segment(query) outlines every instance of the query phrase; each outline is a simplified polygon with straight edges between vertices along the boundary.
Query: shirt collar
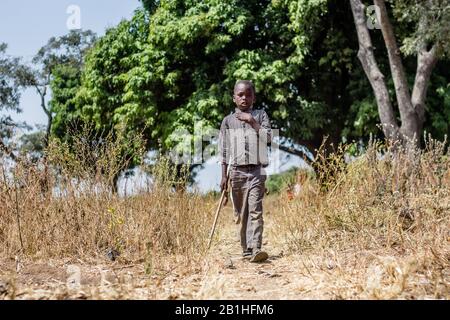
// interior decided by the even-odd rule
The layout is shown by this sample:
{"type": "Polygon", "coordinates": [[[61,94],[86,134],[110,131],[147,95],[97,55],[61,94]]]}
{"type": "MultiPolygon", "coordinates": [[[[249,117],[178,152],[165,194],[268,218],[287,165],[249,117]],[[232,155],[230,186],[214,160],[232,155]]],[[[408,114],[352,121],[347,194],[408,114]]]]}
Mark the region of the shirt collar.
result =
{"type": "MultiPolygon", "coordinates": [[[[245,112],[248,113],[253,114],[254,108],[253,110],[253,106],[251,107],[250,108],[248,111],[245,112]]],[[[244,112],[242,111],[237,107],[235,107],[235,113],[237,113],[244,112]]]]}

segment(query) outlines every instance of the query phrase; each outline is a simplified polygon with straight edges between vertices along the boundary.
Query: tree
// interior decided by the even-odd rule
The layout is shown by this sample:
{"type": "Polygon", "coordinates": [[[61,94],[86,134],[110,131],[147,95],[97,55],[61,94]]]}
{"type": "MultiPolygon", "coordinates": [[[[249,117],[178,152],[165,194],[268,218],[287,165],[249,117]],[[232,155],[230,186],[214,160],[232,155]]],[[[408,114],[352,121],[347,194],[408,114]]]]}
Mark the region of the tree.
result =
{"type": "MultiPolygon", "coordinates": [[[[147,149],[166,151],[177,145],[180,131],[193,134],[195,124],[208,128],[218,128],[222,117],[234,109],[231,94],[235,81],[243,78],[255,81],[257,92],[257,107],[267,110],[275,128],[279,128],[284,139],[281,149],[303,157],[308,153],[299,144],[314,152],[321,144],[324,136],[328,136],[328,147],[346,141],[368,139],[370,134],[382,135],[377,127],[378,111],[366,76],[361,68],[357,57],[358,43],[354,25],[347,22],[352,18],[350,3],[337,0],[294,1],[278,0],[223,1],[219,0],[191,1],[165,0],[161,1],[142,1],[147,10],[137,10],[131,20],[125,20],[105,33],[89,52],[75,98],[65,99],[63,94],[57,105],[68,105],[60,119],[71,117],[96,124],[98,130],[106,132],[124,124],[130,136],[143,131],[147,141],[147,149]]],[[[442,111],[442,104],[445,100],[448,75],[442,72],[430,82],[434,91],[442,93],[434,96],[428,107],[433,120],[423,124],[440,134],[447,130],[448,115],[442,111]]],[[[385,54],[377,59],[382,73],[389,64],[385,54]]],[[[415,68],[408,57],[404,66],[408,73],[415,68]]],[[[65,132],[66,123],[62,122],[56,131],[65,132]]],[[[386,82],[387,91],[394,88],[394,83],[386,82]]],[[[384,41],[374,36],[374,42],[377,46],[384,41]]],[[[401,22],[394,20],[395,27],[401,26],[401,22]]],[[[403,31],[401,39],[408,35],[403,31]]]]}
{"type": "MultiPolygon", "coordinates": [[[[267,110],[284,135],[293,138],[294,142],[319,147],[325,127],[339,128],[339,123],[331,121],[336,113],[332,106],[336,101],[330,98],[327,102],[316,90],[320,83],[309,80],[318,74],[307,74],[303,68],[319,32],[322,28],[318,22],[326,10],[326,1],[293,4],[289,1],[212,1],[161,1],[150,16],[138,10],[131,21],[124,21],[109,31],[97,44],[88,56],[81,89],[78,95],[79,109],[100,127],[111,127],[123,122],[130,131],[145,128],[150,150],[161,147],[164,151],[172,148],[176,141],[175,131],[182,129],[192,133],[194,124],[202,122],[203,126],[217,128],[223,115],[233,110],[231,94],[234,83],[238,78],[254,79],[258,92],[258,106],[267,110]]],[[[350,53],[347,49],[335,68],[347,63],[350,53]]],[[[345,65],[342,69],[343,78],[347,72],[345,65]]],[[[296,150],[298,154],[303,154],[303,150],[296,150]]]]}
{"type": "Polygon", "coordinates": [[[21,155],[26,155],[31,163],[37,163],[43,157],[45,150],[44,144],[46,131],[40,129],[36,131],[28,134],[23,134],[20,138],[20,145],[19,150],[21,155]]]}
{"type": "MultiPolygon", "coordinates": [[[[46,45],[39,50],[32,60],[33,65],[15,75],[23,86],[35,88],[41,100],[40,105],[47,117],[47,125],[45,130],[44,147],[48,145],[49,138],[51,134],[55,111],[57,112],[60,119],[63,115],[61,110],[53,110],[52,105],[48,103],[48,95],[49,89],[56,76],[57,80],[66,77],[67,82],[74,81],[76,82],[81,73],[85,55],[96,39],[95,34],[91,31],[71,30],[69,34],[57,38],[53,37],[48,41],[46,45]]],[[[60,94],[57,90],[55,102],[60,94]]]]}
{"type": "Polygon", "coordinates": [[[408,54],[417,53],[417,66],[415,78],[411,94],[400,52],[392,24],[384,0],[375,0],[374,3],[379,10],[379,22],[388,54],[390,68],[395,89],[396,100],[400,116],[401,126],[398,125],[393,106],[390,98],[386,80],[377,63],[371,38],[367,25],[367,20],[365,14],[365,7],[360,0],[350,0],[358,37],[359,45],[358,57],[371,84],[377,102],[379,115],[382,124],[382,128],[386,138],[392,141],[404,144],[409,141],[419,147],[425,118],[425,107],[426,95],[430,80],[431,73],[439,58],[449,53],[448,41],[449,33],[449,11],[448,4],[444,1],[396,1],[393,5],[395,14],[415,26],[413,34],[404,39],[402,50],[408,54]]]}
{"type": "Polygon", "coordinates": [[[151,13],[158,7],[160,1],[158,0],[139,0],[142,2],[144,9],[151,13]]]}
{"type": "MultiPolygon", "coordinates": [[[[18,58],[13,58],[6,55],[7,44],[3,43],[0,43],[0,112],[6,111],[21,112],[19,107],[20,95],[20,86],[15,76],[17,72],[20,72],[21,68],[20,62],[18,58]]],[[[14,149],[9,140],[13,137],[15,128],[26,128],[26,124],[14,122],[10,116],[5,115],[1,115],[0,120],[0,154],[4,152],[15,160],[14,149]]]]}

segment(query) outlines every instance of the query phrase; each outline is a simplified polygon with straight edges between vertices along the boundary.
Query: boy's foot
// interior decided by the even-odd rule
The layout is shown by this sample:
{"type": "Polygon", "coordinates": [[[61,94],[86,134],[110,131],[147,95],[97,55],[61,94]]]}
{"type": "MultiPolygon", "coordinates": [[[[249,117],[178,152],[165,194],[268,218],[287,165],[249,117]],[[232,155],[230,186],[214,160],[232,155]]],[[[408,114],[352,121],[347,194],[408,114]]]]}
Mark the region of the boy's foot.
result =
{"type": "Polygon", "coordinates": [[[259,250],[254,252],[250,260],[250,262],[259,263],[257,262],[262,262],[268,259],[268,254],[264,251],[259,250]]]}
{"type": "Polygon", "coordinates": [[[252,256],[252,250],[250,249],[248,249],[242,252],[244,253],[242,254],[244,259],[250,259],[252,256]]]}

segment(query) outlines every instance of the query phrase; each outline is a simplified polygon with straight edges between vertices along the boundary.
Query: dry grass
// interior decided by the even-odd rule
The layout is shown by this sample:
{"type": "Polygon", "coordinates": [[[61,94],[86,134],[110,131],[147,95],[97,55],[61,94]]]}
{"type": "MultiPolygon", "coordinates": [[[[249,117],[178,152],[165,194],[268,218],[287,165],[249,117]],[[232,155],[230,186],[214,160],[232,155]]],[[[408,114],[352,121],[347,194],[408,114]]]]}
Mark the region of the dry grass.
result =
{"type": "Polygon", "coordinates": [[[0,193],[0,240],[1,244],[0,255],[8,257],[19,255],[28,257],[49,258],[76,257],[82,259],[93,257],[118,256],[121,261],[144,261],[148,272],[153,272],[158,266],[162,257],[176,255],[190,258],[185,260],[187,265],[202,256],[205,251],[205,239],[208,227],[206,223],[212,210],[206,210],[201,196],[180,192],[174,192],[172,187],[174,183],[185,184],[187,179],[176,177],[176,170],[171,167],[167,159],[161,158],[156,165],[149,168],[153,177],[153,182],[149,189],[131,197],[121,197],[111,189],[114,179],[114,175],[127,165],[131,158],[140,152],[139,141],[129,141],[128,148],[132,144],[136,146],[137,153],[129,155],[123,153],[123,142],[119,138],[107,137],[97,144],[91,144],[85,135],[75,137],[74,152],[66,144],[54,141],[49,145],[46,163],[31,164],[24,157],[13,167],[8,166],[6,161],[1,162],[0,193]]]}
{"type": "Polygon", "coordinates": [[[319,179],[310,179],[305,182],[302,194],[292,201],[280,200],[281,214],[276,217],[277,232],[280,241],[294,252],[328,261],[330,269],[338,268],[341,274],[332,280],[348,284],[337,289],[336,296],[347,298],[363,297],[372,298],[408,298],[412,297],[449,298],[450,254],[450,152],[445,153],[445,144],[430,140],[423,151],[398,150],[395,154],[378,143],[371,144],[364,154],[350,164],[345,163],[342,156],[346,149],[341,147],[341,153],[331,155],[328,161],[323,161],[327,166],[320,169],[319,179]]]}
{"type": "MultiPolygon", "coordinates": [[[[74,137],[79,146],[71,151],[68,146],[55,141],[48,150],[46,166],[28,163],[24,158],[13,167],[2,158],[0,181],[0,254],[3,260],[15,261],[15,268],[0,260],[0,276],[11,275],[14,290],[6,296],[14,298],[17,291],[15,281],[22,284],[22,296],[40,298],[31,287],[52,269],[61,286],[49,285],[42,297],[53,298],[245,298],[329,298],[336,299],[449,298],[450,223],[450,154],[444,150],[444,144],[429,140],[424,151],[389,151],[378,143],[371,144],[361,157],[350,163],[344,162],[345,147],[322,163],[318,176],[305,175],[301,194],[290,201],[284,193],[265,200],[266,222],[265,237],[269,242],[269,251],[285,252],[271,258],[271,264],[256,266],[234,259],[230,252],[240,253],[234,225],[222,216],[212,251],[206,256],[206,245],[216,198],[175,190],[174,185],[184,186],[186,179],[176,178],[176,171],[164,157],[150,169],[154,178],[150,189],[132,197],[120,197],[110,190],[115,173],[125,167],[132,157],[121,149],[124,142],[111,137],[103,141],[101,145],[86,145],[86,139],[74,137]],[[69,261],[78,261],[87,274],[98,277],[98,266],[115,272],[116,284],[102,292],[97,285],[89,294],[71,293],[65,287],[66,266],[69,261]],[[104,257],[115,250],[119,255],[113,265],[104,257]],[[234,269],[223,266],[223,256],[233,259],[234,269]],[[21,269],[19,261],[30,261],[21,269]]],[[[140,154],[140,141],[129,140],[129,147],[140,154]]],[[[223,214],[232,215],[228,206],[223,214]]]]}

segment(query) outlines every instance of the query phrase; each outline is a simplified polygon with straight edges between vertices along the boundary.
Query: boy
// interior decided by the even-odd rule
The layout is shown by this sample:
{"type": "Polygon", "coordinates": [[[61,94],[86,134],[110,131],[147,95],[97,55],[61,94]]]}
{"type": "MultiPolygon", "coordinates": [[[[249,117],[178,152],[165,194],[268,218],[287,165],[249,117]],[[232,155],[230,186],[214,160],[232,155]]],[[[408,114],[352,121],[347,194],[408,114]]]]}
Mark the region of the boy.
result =
{"type": "Polygon", "coordinates": [[[263,222],[263,211],[262,202],[264,194],[266,177],[263,167],[268,166],[267,145],[271,140],[271,130],[268,115],[262,110],[254,110],[253,105],[256,98],[255,88],[252,82],[247,80],[238,80],[234,86],[233,101],[236,105],[235,112],[225,117],[220,127],[220,152],[222,167],[221,191],[227,188],[227,169],[230,164],[231,197],[234,209],[236,224],[241,223],[240,230],[240,240],[244,258],[250,258],[250,262],[262,262],[268,258],[268,254],[261,250],[262,244],[263,222]]]}

